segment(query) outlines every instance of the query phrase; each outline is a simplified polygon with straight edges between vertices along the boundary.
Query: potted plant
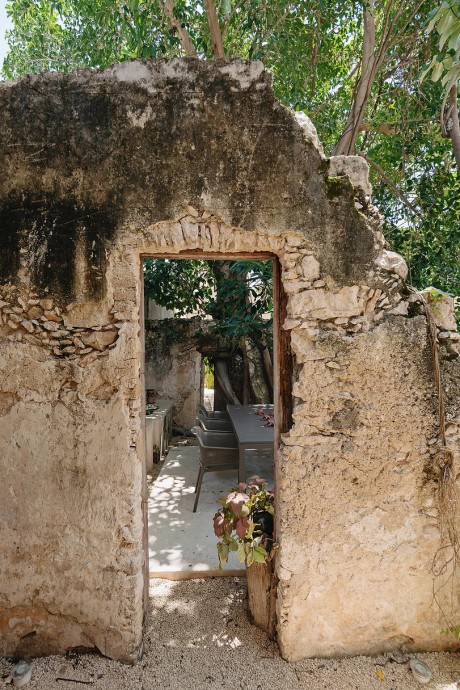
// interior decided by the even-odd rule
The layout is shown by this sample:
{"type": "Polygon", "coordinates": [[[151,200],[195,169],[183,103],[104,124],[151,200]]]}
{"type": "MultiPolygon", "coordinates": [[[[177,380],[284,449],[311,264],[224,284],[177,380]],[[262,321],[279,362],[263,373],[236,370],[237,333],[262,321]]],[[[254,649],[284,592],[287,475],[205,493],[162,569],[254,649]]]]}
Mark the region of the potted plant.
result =
{"type": "Polygon", "coordinates": [[[245,563],[248,587],[249,609],[254,623],[263,629],[273,638],[274,633],[275,595],[273,557],[275,551],[273,538],[274,516],[274,492],[267,489],[266,480],[255,476],[246,483],[241,483],[225,497],[219,500],[222,506],[214,516],[214,532],[219,539],[217,546],[220,570],[228,558],[230,551],[236,551],[240,562],[245,563]]]}

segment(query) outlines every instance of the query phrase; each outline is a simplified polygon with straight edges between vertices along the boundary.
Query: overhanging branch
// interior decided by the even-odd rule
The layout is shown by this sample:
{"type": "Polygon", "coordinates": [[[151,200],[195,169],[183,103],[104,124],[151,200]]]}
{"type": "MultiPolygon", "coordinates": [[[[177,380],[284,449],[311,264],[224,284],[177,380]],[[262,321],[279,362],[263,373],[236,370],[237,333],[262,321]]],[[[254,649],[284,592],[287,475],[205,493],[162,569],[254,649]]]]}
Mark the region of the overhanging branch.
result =
{"type": "Polygon", "coordinates": [[[388,185],[395,194],[411,212],[419,218],[423,217],[419,210],[398,188],[391,179],[384,171],[379,164],[378,164],[365,153],[361,151],[357,151],[357,155],[363,157],[376,172],[383,182],[388,185]]]}
{"type": "Polygon", "coordinates": [[[178,20],[174,14],[174,0],[160,0],[160,7],[165,15],[168,19],[172,27],[177,33],[182,47],[188,57],[196,57],[196,52],[188,32],[182,25],[182,23],[178,20]]]}
{"type": "Polygon", "coordinates": [[[205,6],[213,47],[213,56],[221,58],[225,57],[223,45],[221,29],[219,24],[216,10],[214,0],[205,0],[205,6]]]}

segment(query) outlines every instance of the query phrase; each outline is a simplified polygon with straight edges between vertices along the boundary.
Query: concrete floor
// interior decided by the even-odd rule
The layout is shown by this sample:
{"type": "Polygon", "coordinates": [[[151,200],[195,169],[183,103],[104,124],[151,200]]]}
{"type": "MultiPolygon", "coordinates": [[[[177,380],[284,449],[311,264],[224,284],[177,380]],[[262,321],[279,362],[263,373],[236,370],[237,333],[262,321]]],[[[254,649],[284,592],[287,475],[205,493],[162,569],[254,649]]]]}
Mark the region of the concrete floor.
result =
{"type": "MultiPolygon", "coordinates": [[[[244,576],[245,569],[233,552],[223,571],[219,572],[216,546],[217,540],[213,532],[213,517],[219,507],[218,499],[237,485],[237,469],[205,473],[197,511],[193,514],[194,490],[199,468],[199,448],[194,445],[186,445],[182,443],[171,447],[159,476],[151,487],[148,507],[149,521],[149,576],[177,580],[219,575],[230,576],[236,575],[244,576]]],[[[267,479],[269,485],[273,487],[273,461],[265,456],[247,452],[247,477],[257,474],[267,479]]]]}

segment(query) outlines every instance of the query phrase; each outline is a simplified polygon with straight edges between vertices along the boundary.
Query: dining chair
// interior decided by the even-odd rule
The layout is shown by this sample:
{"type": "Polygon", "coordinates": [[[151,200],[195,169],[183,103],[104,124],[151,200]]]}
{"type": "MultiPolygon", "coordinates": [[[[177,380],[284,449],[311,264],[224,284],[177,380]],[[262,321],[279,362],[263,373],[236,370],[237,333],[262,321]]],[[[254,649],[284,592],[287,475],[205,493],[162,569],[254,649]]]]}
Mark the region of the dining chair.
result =
{"type": "Polygon", "coordinates": [[[237,443],[234,434],[230,433],[228,434],[220,432],[206,432],[200,427],[195,426],[191,429],[198,441],[200,452],[200,466],[195,489],[196,496],[192,512],[196,512],[204,473],[208,471],[238,468],[239,464],[239,453],[237,443]]]}
{"type": "Polygon", "coordinates": [[[198,415],[196,421],[205,431],[220,432],[233,433],[233,428],[230,419],[212,418],[207,418],[199,408],[198,415]]]}
{"type": "Polygon", "coordinates": [[[202,412],[205,417],[209,419],[223,419],[228,420],[229,418],[228,413],[225,411],[215,411],[217,410],[211,411],[207,410],[204,406],[200,404],[198,408],[198,412],[202,412]]]}

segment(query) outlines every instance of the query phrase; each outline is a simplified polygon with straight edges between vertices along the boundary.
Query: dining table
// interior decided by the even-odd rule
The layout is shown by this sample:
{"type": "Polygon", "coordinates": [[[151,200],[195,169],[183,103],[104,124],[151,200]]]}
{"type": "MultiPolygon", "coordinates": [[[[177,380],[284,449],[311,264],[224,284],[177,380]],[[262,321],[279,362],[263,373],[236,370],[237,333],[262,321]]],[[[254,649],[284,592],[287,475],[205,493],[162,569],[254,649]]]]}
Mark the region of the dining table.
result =
{"type": "Polygon", "coordinates": [[[269,450],[273,452],[274,446],[274,426],[267,426],[267,422],[262,415],[256,414],[261,410],[267,414],[273,415],[274,410],[274,406],[269,404],[262,405],[258,404],[250,405],[238,405],[227,405],[227,411],[231,421],[238,445],[239,452],[238,483],[245,482],[246,476],[246,450],[269,450]]]}

